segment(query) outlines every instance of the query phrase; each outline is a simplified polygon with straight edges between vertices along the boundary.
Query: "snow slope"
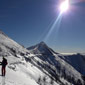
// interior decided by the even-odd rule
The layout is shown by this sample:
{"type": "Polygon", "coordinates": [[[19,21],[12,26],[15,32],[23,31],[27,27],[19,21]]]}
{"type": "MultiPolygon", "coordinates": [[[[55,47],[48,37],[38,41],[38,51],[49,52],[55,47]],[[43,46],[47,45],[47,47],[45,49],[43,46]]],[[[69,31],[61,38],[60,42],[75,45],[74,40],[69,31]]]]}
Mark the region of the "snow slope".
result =
{"type": "Polygon", "coordinates": [[[69,64],[64,60],[58,56],[59,54],[55,52],[50,48],[43,42],[40,43],[35,46],[30,47],[30,50],[28,50],[22,46],[11,39],[1,31],[0,32],[0,61],[2,61],[2,56],[5,56],[7,58],[8,62],[7,68],[7,72],[5,77],[0,76],[0,84],[3,85],[67,85],[65,84],[70,85],[70,84],[79,85],[84,85],[84,83],[80,73],[77,71],[69,64]]]}
{"type": "Polygon", "coordinates": [[[8,55],[12,55],[11,54],[17,57],[18,56],[14,54],[22,54],[20,55],[24,54],[23,55],[27,53],[28,54],[30,53],[22,46],[17,43],[11,39],[1,31],[0,32],[0,55],[4,55],[4,56],[8,55]]]}
{"type": "MultiPolygon", "coordinates": [[[[49,85],[53,85],[51,84],[50,83],[51,79],[48,77],[50,76],[48,76],[40,70],[35,66],[32,64],[28,62],[19,60],[18,62],[14,62],[9,64],[7,67],[6,72],[6,76],[4,77],[0,76],[0,85],[40,85],[41,82],[42,85],[46,85],[44,84],[49,85]],[[45,82],[44,79],[44,78],[47,78],[45,82]],[[40,81],[39,80],[40,77],[40,81]]],[[[54,85],[59,85],[59,84],[54,81],[54,85]]],[[[15,61],[17,61],[17,58],[15,58],[15,61]]],[[[11,57],[13,57],[12,55],[11,57]]],[[[1,70],[1,66],[0,68],[1,70]]]]}
{"type": "Polygon", "coordinates": [[[7,69],[7,73],[6,77],[4,77],[0,76],[0,85],[38,85],[34,80],[29,77],[31,76],[25,76],[27,75],[20,71],[14,72],[16,71],[10,70],[8,67],[7,69]]]}
{"type": "Polygon", "coordinates": [[[83,75],[85,75],[85,55],[83,54],[81,54],[77,53],[79,54],[67,55],[61,55],[60,57],[70,64],[71,65],[78,71],[83,75]]]}
{"type": "MultiPolygon", "coordinates": [[[[61,82],[63,77],[65,81],[66,80],[70,83],[76,84],[76,82],[81,81],[82,83],[82,78],[80,73],[74,68],[63,59],[59,56],[63,56],[61,54],[57,53],[56,53],[51,49],[43,42],[40,43],[34,46],[27,48],[30,52],[36,55],[36,56],[33,57],[32,62],[37,62],[37,66],[41,67],[42,71],[43,69],[47,71],[49,72],[47,73],[50,73],[53,77],[54,75],[55,80],[60,80],[61,82]]],[[[66,84],[66,83],[67,82],[63,83],[66,84]]]]}
{"type": "MultiPolygon", "coordinates": [[[[1,31],[0,32],[0,61],[2,61],[2,57],[3,55],[6,59],[7,57],[8,63],[6,71],[7,72],[5,77],[0,76],[0,85],[41,85],[39,84],[46,85],[44,84],[49,85],[53,85],[49,83],[51,82],[49,81],[53,81],[52,80],[49,76],[44,73],[37,67],[31,63],[30,62],[26,62],[26,58],[28,61],[28,57],[31,57],[35,54],[32,54],[25,48],[17,43],[11,39],[1,31]],[[45,79],[46,78],[48,79],[45,79]]],[[[54,85],[59,85],[58,83],[54,81],[54,85]]],[[[1,65],[0,68],[1,70],[1,65]]]]}

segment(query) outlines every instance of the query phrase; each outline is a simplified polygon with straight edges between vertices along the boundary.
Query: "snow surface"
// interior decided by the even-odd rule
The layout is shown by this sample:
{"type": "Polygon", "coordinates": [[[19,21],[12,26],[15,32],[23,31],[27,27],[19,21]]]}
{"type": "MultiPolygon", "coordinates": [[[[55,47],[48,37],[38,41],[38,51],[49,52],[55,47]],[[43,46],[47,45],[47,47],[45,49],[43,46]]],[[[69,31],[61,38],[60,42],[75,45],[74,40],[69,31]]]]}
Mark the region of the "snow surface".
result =
{"type": "Polygon", "coordinates": [[[8,62],[8,63],[6,71],[7,72],[5,77],[0,76],[0,85],[60,85],[62,83],[65,85],[66,85],[66,82],[69,85],[72,83],[68,81],[68,80],[63,77],[65,76],[64,74],[62,78],[61,76],[63,73],[64,70],[66,72],[66,76],[69,75],[69,76],[74,78],[77,83],[77,81],[79,78],[82,83],[82,85],[83,85],[83,81],[80,73],[76,70],[69,64],[63,59],[59,57],[61,55],[56,53],[46,45],[43,42],[35,46],[32,46],[30,49],[32,50],[28,50],[22,46],[11,39],[6,35],[2,32],[0,30],[0,61],[2,61],[2,56],[5,56],[7,58],[8,62]],[[60,67],[60,72],[58,72],[58,71],[60,67]]]}
{"type": "MultiPolygon", "coordinates": [[[[34,56],[34,61],[32,60],[34,63],[36,61],[40,63],[41,65],[42,67],[42,65],[45,66],[47,65],[49,67],[47,68],[48,70],[50,66],[50,71],[52,70],[56,70],[55,71],[60,77],[63,73],[64,75],[64,71],[66,75],[74,78],[77,83],[78,79],[80,79],[83,83],[81,75],[77,70],[74,69],[76,68],[72,67],[69,63],[68,65],[68,61],[67,63],[64,59],[65,58],[62,54],[56,53],[43,42],[40,43],[34,46],[28,48],[28,50],[32,53],[36,54],[36,56],[34,56]],[[60,69],[60,73],[58,72],[60,69]]],[[[61,78],[61,81],[64,80],[63,82],[65,82],[66,84],[65,79],[61,78]]]]}
{"type": "Polygon", "coordinates": [[[11,71],[8,67],[7,70],[7,75],[4,77],[0,76],[0,85],[38,85],[34,80],[29,77],[31,76],[26,76],[26,74],[24,74],[24,73],[20,71],[16,71],[16,72],[12,70],[11,71]]]}
{"type": "Polygon", "coordinates": [[[83,75],[85,75],[85,55],[83,54],[81,54],[77,53],[79,54],[67,55],[62,55],[61,58],[62,58],[71,65],[78,71],[83,75]]]}
{"type": "MultiPolygon", "coordinates": [[[[48,79],[45,83],[47,84],[45,85],[51,85],[50,82],[50,78],[47,76],[40,70],[34,66],[30,63],[28,62],[27,64],[25,61],[21,61],[23,62],[15,64],[11,63],[13,64],[7,66],[6,72],[6,76],[4,77],[0,76],[0,85],[41,85],[37,83],[39,78],[40,77],[41,77],[41,81],[42,85],[44,85],[43,77],[46,76],[44,77],[48,77],[48,79]],[[16,67],[16,68],[13,67],[17,66],[16,67]]],[[[60,85],[55,82],[54,83],[54,84],[55,85],[60,85]]],[[[0,68],[1,70],[1,65],[0,68]]]]}

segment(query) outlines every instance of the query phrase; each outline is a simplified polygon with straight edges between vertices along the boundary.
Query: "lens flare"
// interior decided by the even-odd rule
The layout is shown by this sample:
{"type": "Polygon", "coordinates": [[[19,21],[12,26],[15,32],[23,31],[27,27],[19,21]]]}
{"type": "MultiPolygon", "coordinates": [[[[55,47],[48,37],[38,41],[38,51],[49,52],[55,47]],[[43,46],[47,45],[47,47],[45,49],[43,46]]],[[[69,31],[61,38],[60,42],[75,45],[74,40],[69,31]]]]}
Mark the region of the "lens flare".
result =
{"type": "Polygon", "coordinates": [[[66,0],[62,2],[60,6],[60,10],[62,13],[68,10],[69,6],[69,0],[66,0]]]}

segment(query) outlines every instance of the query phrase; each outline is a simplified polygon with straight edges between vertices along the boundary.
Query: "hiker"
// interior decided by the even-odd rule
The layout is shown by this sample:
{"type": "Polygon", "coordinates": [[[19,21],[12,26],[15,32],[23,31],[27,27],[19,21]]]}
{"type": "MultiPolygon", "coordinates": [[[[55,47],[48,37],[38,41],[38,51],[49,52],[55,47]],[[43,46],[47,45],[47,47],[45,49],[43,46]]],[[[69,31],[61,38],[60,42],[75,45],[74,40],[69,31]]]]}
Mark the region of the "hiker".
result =
{"type": "Polygon", "coordinates": [[[3,59],[1,63],[0,61],[0,65],[2,65],[2,70],[1,68],[2,72],[2,76],[5,76],[6,72],[6,66],[8,63],[7,64],[7,59],[3,57],[3,59]]]}

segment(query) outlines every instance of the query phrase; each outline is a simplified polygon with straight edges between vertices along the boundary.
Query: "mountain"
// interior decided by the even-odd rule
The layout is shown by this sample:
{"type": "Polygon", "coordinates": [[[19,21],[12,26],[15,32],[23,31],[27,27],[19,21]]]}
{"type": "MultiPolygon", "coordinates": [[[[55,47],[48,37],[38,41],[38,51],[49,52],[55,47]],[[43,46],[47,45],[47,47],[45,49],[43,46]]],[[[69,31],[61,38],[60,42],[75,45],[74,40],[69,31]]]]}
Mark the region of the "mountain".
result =
{"type": "MultiPolygon", "coordinates": [[[[50,48],[43,42],[40,43],[27,49],[10,38],[4,33],[1,30],[0,33],[0,61],[2,60],[2,56],[3,56],[8,59],[8,63],[6,71],[7,72],[5,77],[0,76],[0,84],[3,85],[68,85],[72,84],[77,85],[84,85],[84,80],[83,82],[82,76],[79,72],[68,63],[66,61],[59,57],[60,54],[55,52],[50,48]]],[[[0,67],[1,69],[1,65],[0,67]]]]}
{"type": "Polygon", "coordinates": [[[14,56],[18,57],[17,55],[19,54],[22,55],[22,54],[25,55],[26,53],[29,54],[29,52],[26,50],[27,49],[17,43],[8,37],[5,33],[2,32],[2,31],[0,31],[0,54],[1,56],[6,56],[9,55],[10,56],[10,55],[14,55],[14,56]],[[16,55],[15,55],[16,54],[16,55]]]}
{"type": "MultiPolygon", "coordinates": [[[[0,74],[0,85],[38,85],[37,83],[38,77],[39,75],[43,75],[44,77],[44,73],[39,70],[38,68],[31,64],[32,63],[26,62],[26,60],[24,59],[29,58],[27,57],[31,55],[28,50],[16,42],[7,36],[4,32],[0,31],[0,61],[2,61],[2,57],[4,56],[8,61],[8,63],[6,71],[6,76],[4,77],[3,78],[0,74]],[[37,78],[36,76],[37,73],[37,78]]],[[[0,68],[1,70],[1,65],[0,68]]],[[[1,71],[0,73],[1,75],[1,71]]]]}
{"type": "Polygon", "coordinates": [[[68,55],[63,55],[58,57],[60,57],[65,60],[65,61],[71,65],[78,71],[83,75],[85,76],[85,54],[83,53],[84,54],[76,53],[78,54],[68,55]]]}
{"type": "MultiPolygon", "coordinates": [[[[26,48],[32,53],[36,55],[32,56],[33,58],[31,62],[33,63],[36,62],[38,63],[34,65],[38,66],[40,69],[44,70],[43,69],[53,76],[57,82],[57,80],[58,80],[62,82],[62,80],[63,78],[70,83],[73,83],[75,85],[81,85],[83,84],[78,84],[81,80],[82,79],[82,75],[73,67],[65,60],[63,58],[63,55],[60,54],[55,52],[50,48],[43,42],[40,43],[34,46],[30,46],[32,47],[26,48]],[[62,57],[60,57],[61,55],[62,57]]],[[[66,85],[66,81],[65,84],[66,85]]]]}
{"type": "MultiPolygon", "coordinates": [[[[2,57],[4,56],[8,61],[8,63],[6,71],[6,76],[4,77],[0,76],[0,85],[41,85],[39,84],[46,85],[44,84],[49,85],[53,85],[50,83],[54,83],[54,85],[59,85],[59,81],[58,83],[49,76],[50,74],[48,75],[32,63],[31,64],[32,58],[33,56],[37,56],[31,53],[25,48],[21,45],[16,42],[7,36],[4,32],[0,31],[0,61],[2,61],[2,57]]],[[[0,68],[1,70],[1,65],[0,68]]]]}
{"type": "Polygon", "coordinates": [[[52,53],[58,54],[55,52],[50,48],[42,41],[43,42],[41,42],[38,44],[34,46],[32,46],[26,49],[30,50],[31,53],[36,54],[41,54],[46,55],[44,54],[51,55],[52,55],[52,53]]]}

